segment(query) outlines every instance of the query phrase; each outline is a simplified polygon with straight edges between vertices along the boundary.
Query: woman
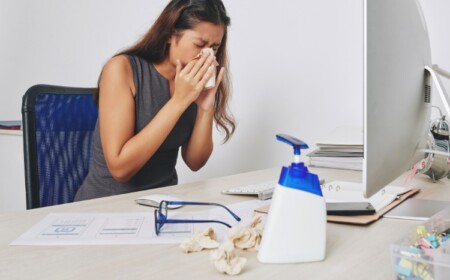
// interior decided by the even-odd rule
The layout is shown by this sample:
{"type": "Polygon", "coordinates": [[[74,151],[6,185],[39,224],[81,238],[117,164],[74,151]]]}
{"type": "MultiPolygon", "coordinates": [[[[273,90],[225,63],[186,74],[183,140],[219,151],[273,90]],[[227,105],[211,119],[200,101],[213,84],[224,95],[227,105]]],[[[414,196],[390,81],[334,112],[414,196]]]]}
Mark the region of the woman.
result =
{"type": "Polygon", "coordinates": [[[227,57],[226,53],[227,31],[230,21],[221,0],[172,0],[166,7],[146,35],[135,45],[115,56],[106,63],[100,76],[98,97],[99,117],[93,139],[93,154],[88,175],[76,195],[76,201],[177,184],[178,179],[175,167],[180,146],[183,161],[193,171],[199,170],[207,161],[213,151],[212,131],[213,121],[225,134],[225,142],[231,137],[235,129],[234,121],[228,110],[229,87],[227,71],[227,57]],[[215,86],[210,89],[205,89],[206,82],[214,75],[217,61],[222,66],[217,77],[215,86]],[[214,54],[201,50],[205,48],[213,48],[214,54]]]}

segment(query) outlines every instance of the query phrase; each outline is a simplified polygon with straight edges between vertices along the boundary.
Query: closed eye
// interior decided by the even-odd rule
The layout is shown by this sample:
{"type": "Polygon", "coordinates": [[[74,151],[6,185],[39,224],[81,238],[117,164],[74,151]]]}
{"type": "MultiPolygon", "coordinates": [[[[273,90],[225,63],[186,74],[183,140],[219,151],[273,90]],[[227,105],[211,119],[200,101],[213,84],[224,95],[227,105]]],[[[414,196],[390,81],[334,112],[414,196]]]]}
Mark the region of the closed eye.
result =
{"type": "Polygon", "coordinates": [[[197,48],[201,48],[200,49],[205,47],[207,45],[205,44],[195,44],[194,42],[194,44],[197,48]]]}

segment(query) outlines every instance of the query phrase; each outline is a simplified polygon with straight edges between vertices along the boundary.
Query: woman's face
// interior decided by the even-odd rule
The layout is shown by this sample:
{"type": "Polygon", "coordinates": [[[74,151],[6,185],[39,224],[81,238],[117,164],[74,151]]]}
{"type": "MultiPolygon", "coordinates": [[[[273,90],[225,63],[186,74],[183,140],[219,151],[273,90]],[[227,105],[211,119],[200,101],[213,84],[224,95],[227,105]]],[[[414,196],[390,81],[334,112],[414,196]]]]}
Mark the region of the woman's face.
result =
{"type": "Polygon", "coordinates": [[[200,53],[201,49],[206,48],[212,48],[215,54],[221,43],[224,33],[224,27],[221,25],[217,25],[207,22],[199,22],[193,29],[185,30],[177,35],[172,35],[169,40],[170,46],[169,55],[169,59],[172,65],[176,66],[176,60],[179,59],[183,67],[200,53]]]}

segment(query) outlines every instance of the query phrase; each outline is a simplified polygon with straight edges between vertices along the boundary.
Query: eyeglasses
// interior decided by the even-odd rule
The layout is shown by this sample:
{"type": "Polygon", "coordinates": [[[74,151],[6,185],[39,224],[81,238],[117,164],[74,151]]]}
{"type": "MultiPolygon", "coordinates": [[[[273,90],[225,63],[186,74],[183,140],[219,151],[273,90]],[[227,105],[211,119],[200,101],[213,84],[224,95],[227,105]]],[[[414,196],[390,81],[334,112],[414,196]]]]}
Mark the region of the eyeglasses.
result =
{"type": "Polygon", "coordinates": [[[225,206],[221,204],[215,203],[198,202],[180,201],[166,201],[164,200],[160,202],[159,208],[154,210],[155,222],[155,229],[156,235],[159,235],[162,227],[167,223],[219,223],[228,227],[228,229],[232,227],[228,224],[218,220],[196,220],[174,219],[167,219],[168,206],[171,205],[210,205],[222,207],[226,210],[232,215],[235,220],[240,221],[240,217],[238,216],[225,206]]]}

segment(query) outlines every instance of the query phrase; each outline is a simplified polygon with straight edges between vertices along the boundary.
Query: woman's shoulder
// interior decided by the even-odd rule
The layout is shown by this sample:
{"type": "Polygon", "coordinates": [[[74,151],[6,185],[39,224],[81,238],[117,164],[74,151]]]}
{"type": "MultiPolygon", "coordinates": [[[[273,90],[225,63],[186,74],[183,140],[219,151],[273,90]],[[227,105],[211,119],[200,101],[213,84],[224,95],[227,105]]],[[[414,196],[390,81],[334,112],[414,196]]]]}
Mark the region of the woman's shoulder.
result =
{"type": "Polygon", "coordinates": [[[113,57],[106,63],[105,67],[112,68],[118,70],[126,70],[130,72],[135,71],[141,71],[141,69],[146,68],[147,68],[152,65],[151,63],[144,58],[137,55],[127,54],[121,54],[113,57]]]}
{"type": "Polygon", "coordinates": [[[107,61],[104,67],[103,71],[123,72],[125,73],[130,71],[131,67],[129,59],[127,55],[122,55],[122,54],[113,57],[107,61]]]}
{"type": "Polygon", "coordinates": [[[127,83],[132,89],[133,83],[133,78],[131,66],[127,56],[125,55],[117,55],[108,60],[104,66],[102,71],[100,83],[102,84],[103,82],[115,84],[118,83],[127,83]]]}
{"type": "Polygon", "coordinates": [[[104,66],[102,72],[102,78],[106,77],[114,79],[120,79],[120,80],[124,79],[128,80],[132,75],[132,70],[130,62],[127,56],[125,55],[117,55],[108,60],[104,66]]]}

